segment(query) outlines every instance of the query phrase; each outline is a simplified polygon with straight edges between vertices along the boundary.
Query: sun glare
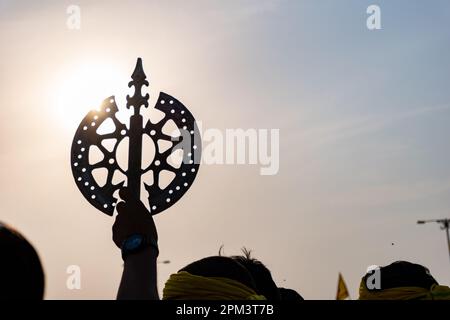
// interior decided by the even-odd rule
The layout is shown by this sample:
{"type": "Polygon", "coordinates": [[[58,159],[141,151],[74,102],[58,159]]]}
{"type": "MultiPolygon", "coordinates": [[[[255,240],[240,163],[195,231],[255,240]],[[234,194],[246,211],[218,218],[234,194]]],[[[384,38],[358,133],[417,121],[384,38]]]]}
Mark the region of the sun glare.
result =
{"type": "Polygon", "coordinates": [[[57,78],[57,83],[53,86],[54,100],[54,107],[52,111],[55,120],[60,126],[73,132],[77,127],[83,118],[90,110],[97,109],[103,100],[113,95],[120,100],[124,98],[126,94],[127,85],[126,81],[127,77],[112,65],[103,64],[98,62],[93,63],[81,63],[77,65],[73,65],[61,71],[61,74],[57,78]]]}

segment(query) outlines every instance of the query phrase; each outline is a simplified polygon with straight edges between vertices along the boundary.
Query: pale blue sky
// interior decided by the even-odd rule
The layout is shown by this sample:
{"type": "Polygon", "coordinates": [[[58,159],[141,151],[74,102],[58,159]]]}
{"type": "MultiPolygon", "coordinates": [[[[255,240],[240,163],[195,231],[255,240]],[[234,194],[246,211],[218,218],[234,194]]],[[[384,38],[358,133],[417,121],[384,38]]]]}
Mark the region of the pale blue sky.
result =
{"type": "Polygon", "coordinates": [[[121,270],[120,254],[110,239],[112,219],[99,213],[85,201],[72,180],[69,163],[71,139],[79,122],[98,100],[90,101],[85,88],[71,85],[78,66],[103,66],[85,77],[93,78],[106,69],[118,75],[105,87],[98,83],[98,99],[114,94],[122,98],[137,56],[142,57],[150,82],[152,99],[160,91],[168,92],[185,103],[206,128],[280,128],[281,165],[279,175],[263,178],[256,166],[203,166],[193,187],[179,203],[156,218],[160,234],[161,260],[170,259],[173,263],[161,266],[159,277],[160,288],[170,274],[195,259],[216,253],[222,243],[227,254],[237,254],[243,245],[253,249],[255,255],[268,265],[280,286],[296,288],[305,298],[334,299],[339,271],[343,273],[353,298],[357,297],[358,282],[368,266],[404,259],[427,265],[440,283],[450,284],[450,264],[444,234],[436,225],[416,226],[415,220],[450,217],[450,91],[448,87],[450,80],[450,4],[446,1],[205,1],[0,1],[0,178],[3,182],[0,219],[13,224],[30,238],[40,252],[47,274],[47,298],[114,298],[121,270]],[[82,267],[82,290],[69,291],[66,287],[66,267],[73,264],[82,267]],[[366,28],[366,7],[377,3],[381,8],[382,30],[370,31],[366,28]],[[66,7],[77,3],[81,8],[81,31],[71,31],[66,28],[66,7]],[[73,106],[64,98],[85,97],[86,105],[73,106]]]}

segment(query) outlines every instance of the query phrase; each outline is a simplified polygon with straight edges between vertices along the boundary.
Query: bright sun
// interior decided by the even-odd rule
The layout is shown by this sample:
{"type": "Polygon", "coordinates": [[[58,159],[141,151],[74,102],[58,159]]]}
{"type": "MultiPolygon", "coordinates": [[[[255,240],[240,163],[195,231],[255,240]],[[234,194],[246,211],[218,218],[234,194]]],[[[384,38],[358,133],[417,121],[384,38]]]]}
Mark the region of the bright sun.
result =
{"type": "Polygon", "coordinates": [[[113,66],[105,63],[97,62],[93,63],[81,63],[77,65],[72,65],[62,70],[60,75],[57,77],[58,81],[53,87],[54,97],[53,115],[60,126],[73,132],[75,131],[81,121],[88,112],[99,107],[101,102],[108,97],[114,95],[118,98],[122,98],[126,95],[127,83],[127,77],[113,66]]]}

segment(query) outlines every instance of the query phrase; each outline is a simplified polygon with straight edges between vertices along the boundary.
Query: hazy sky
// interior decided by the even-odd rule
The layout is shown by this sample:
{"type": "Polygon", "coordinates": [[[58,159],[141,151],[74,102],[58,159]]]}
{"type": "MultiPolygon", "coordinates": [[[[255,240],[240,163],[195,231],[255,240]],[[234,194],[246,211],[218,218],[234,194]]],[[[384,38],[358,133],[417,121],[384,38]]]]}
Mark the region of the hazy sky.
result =
{"type": "Polygon", "coordinates": [[[368,31],[366,9],[374,1],[271,1],[267,0],[215,1],[0,1],[0,173],[1,185],[0,220],[12,224],[24,233],[38,249],[47,274],[46,299],[115,298],[122,268],[120,253],[111,240],[112,218],[100,213],[84,199],[73,181],[69,160],[72,138],[81,119],[101,100],[115,93],[122,106],[136,58],[141,56],[150,82],[151,106],[160,90],[179,98],[207,128],[280,128],[280,172],[274,176],[260,176],[258,165],[202,166],[193,186],[177,204],[156,218],[160,241],[160,259],[172,262],[158,265],[160,290],[169,274],[198,258],[216,254],[223,243],[226,254],[237,254],[244,245],[270,268],[278,285],[297,289],[306,299],[334,299],[339,271],[343,273],[353,299],[357,297],[358,284],[368,265],[383,265],[401,259],[425,264],[440,283],[450,284],[450,265],[444,234],[437,225],[417,226],[416,220],[450,217],[450,59],[450,3],[446,1],[376,1],[381,8],[382,30],[368,31]],[[66,289],[66,267],[77,264],[82,270],[82,290],[66,289]],[[73,3],[81,7],[81,30],[68,30],[66,8],[73,3]]]}

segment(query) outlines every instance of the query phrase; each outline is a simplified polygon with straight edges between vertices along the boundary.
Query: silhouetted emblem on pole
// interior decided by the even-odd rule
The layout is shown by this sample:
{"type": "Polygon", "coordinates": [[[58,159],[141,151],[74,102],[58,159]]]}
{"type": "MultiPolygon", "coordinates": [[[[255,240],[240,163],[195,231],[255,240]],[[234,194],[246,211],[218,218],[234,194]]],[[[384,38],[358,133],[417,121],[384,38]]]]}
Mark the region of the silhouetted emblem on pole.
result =
{"type": "Polygon", "coordinates": [[[168,208],[178,201],[192,185],[198,171],[201,153],[201,141],[199,131],[193,115],[181,102],[169,95],[161,92],[154,108],[164,113],[163,119],[159,121],[149,120],[146,124],[140,112],[141,106],[148,107],[149,94],[142,96],[142,87],[149,85],[143,70],[141,57],[139,58],[128,86],[134,86],[134,96],[127,96],[127,108],[134,107],[134,113],[130,118],[129,127],[116,117],[118,110],[114,96],[105,99],[101,105],[100,110],[89,112],[79,125],[72,144],[71,153],[71,163],[73,176],[80,191],[89,202],[98,209],[109,215],[113,214],[116,203],[115,192],[126,184],[138,199],[141,197],[141,182],[148,193],[148,204],[152,215],[157,214],[168,208]],[[145,134],[153,141],[155,148],[155,155],[153,160],[146,168],[142,168],[142,145],[145,134]],[[119,145],[127,136],[129,140],[128,159],[128,168],[120,168],[117,159],[117,150],[119,145]],[[91,172],[96,169],[103,168],[107,170],[106,184],[100,186],[91,172]],[[161,172],[166,170],[174,174],[173,180],[163,188],[159,184],[161,172]],[[172,119],[179,131],[179,135],[175,137],[164,132],[163,127],[172,119]],[[92,147],[98,148],[103,155],[103,159],[95,163],[90,163],[89,156],[92,147]],[[110,133],[100,134],[98,128],[106,121],[112,121],[114,126],[110,133]],[[183,161],[175,165],[168,159],[176,151],[183,161]],[[125,178],[121,181],[114,183],[113,178],[116,172],[122,173],[125,178]],[[153,183],[141,181],[143,175],[147,175],[151,170],[153,183]],[[165,141],[172,144],[166,151],[160,147],[159,141],[165,141]],[[114,141],[112,148],[105,146],[104,141],[114,141]]]}

